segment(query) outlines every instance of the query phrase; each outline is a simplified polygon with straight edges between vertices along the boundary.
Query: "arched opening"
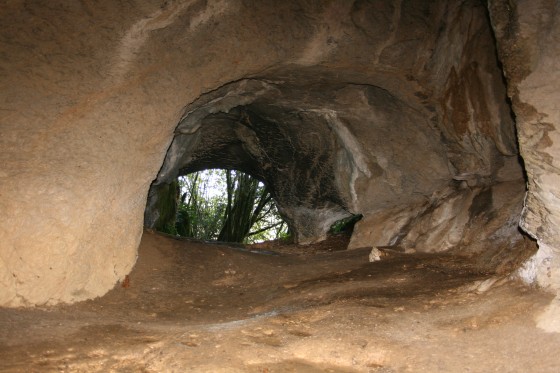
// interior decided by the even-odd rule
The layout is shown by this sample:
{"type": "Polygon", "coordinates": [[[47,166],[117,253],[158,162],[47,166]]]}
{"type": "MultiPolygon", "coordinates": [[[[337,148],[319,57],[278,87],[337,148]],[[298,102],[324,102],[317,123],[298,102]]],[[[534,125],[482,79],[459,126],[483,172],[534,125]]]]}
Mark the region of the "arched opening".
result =
{"type": "Polygon", "coordinates": [[[558,300],[515,281],[519,278],[560,290],[558,172],[558,66],[560,26],[557,1],[460,0],[204,1],[51,1],[36,2],[8,1],[1,6],[0,67],[7,82],[3,87],[0,187],[0,305],[14,308],[0,311],[0,366],[11,371],[63,370],[257,372],[296,371],[461,371],[476,366],[485,371],[558,371],[558,337],[537,330],[558,331],[558,300]],[[145,230],[178,215],[169,206],[181,201],[174,184],[179,177],[214,167],[242,171],[265,183],[292,232],[296,243],[272,249],[177,239],[145,230]],[[335,248],[327,233],[347,220],[353,227],[351,238],[335,248]],[[535,256],[536,244],[519,230],[520,226],[540,242],[535,256]],[[540,347],[526,353],[526,345],[540,347]]]}
{"type": "MultiPolygon", "coordinates": [[[[504,116],[500,135],[466,140],[440,123],[434,123],[433,107],[425,104],[420,93],[415,99],[397,96],[375,85],[348,83],[349,76],[339,77],[327,71],[298,70],[275,71],[273,76],[241,80],[227,84],[205,95],[186,107],[162,167],[150,191],[145,218],[146,226],[153,227],[157,215],[158,190],[164,188],[179,175],[213,167],[234,168],[251,174],[264,181],[298,244],[307,244],[324,240],[335,222],[359,215],[363,216],[352,236],[349,248],[392,247],[415,252],[440,252],[450,250],[467,255],[480,256],[480,262],[492,267],[500,264],[502,256],[510,256],[512,267],[530,255],[516,226],[525,189],[523,173],[514,144],[508,143],[514,133],[512,117],[504,116]]],[[[450,82],[446,94],[449,101],[465,100],[465,87],[450,82]]],[[[441,114],[443,123],[455,116],[465,117],[458,102],[441,114]]]]}
{"type": "Polygon", "coordinates": [[[302,109],[275,99],[270,103],[266,97],[259,97],[268,92],[274,95],[274,85],[258,80],[245,80],[230,84],[201,98],[186,109],[185,114],[176,130],[176,135],[168,151],[166,159],[150,193],[145,221],[147,226],[153,226],[154,217],[150,205],[155,204],[156,188],[160,185],[165,185],[179,174],[215,167],[235,169],[251,174],[265,183],[298,242],[307,243],[322,239],[335,221],[350,215],[348,204],[337,186],[343,175],[336,172],[338,167],[347,175],[348,156],[341,145],[336,131],[328,122],[329,114],[302,109]],[[336,158],[343,162],[337,166],[336,158]]]}
{"type": "Polygon", "coordinates": [[[253,243],[288,238],[288,227],[282,218],[268,187],[261,181],[240,171],[220,169],[209,169],[180,176],[165,188],[160,189],[158,212],[159,216],[153,227],[158,231],[176,236],[192,238],[207,241],[217,241],[235,243],[253,243]]]}

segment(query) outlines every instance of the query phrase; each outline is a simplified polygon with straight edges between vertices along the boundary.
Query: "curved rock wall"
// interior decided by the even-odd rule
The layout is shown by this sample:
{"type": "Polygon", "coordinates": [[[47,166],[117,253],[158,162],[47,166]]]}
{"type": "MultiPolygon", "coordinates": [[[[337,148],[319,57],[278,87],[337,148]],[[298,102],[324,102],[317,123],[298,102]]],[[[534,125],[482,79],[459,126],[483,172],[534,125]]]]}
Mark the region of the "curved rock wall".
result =
{"type": "MultiPolygon", "coordinates": [[[[185,105],[204,92],[277,63],[292,48],[292,55],[303,48],[303,41],[294,43],[289,34],[298,28],[284,30],[281,22],[263,6],[259,9],[246,8],[239,2],[211,1],[156,2],[139,0],[131,2],[100,1],[95,3],[61,1],[38,2],[3,2],[0,13],[2,28],[0,32],[2,83],[0,202],[0,305],[16,306],[70,302],[102,295],[127,274],[135,263],[148,189],[162,163],[174,129],[185,105]]],[[[301,39],[313,33],[306,24],[301,24],[301,39]]]]}
{"type": "Polygon", "coordinates": [[[525,207],[521,224],[522,228],[537,239],[541,248],[538,260],[545,261],[537,266],[541,269],[534,274],[542,284],[560,284],[560,265],[558,256],[560,223],[560,144],[559,130],[560,122],[560,107],[558,103],[557,92],[560,85],[560,63],[557,58],[560,54],[560,7],[556,2],[544,1],[518,1],[512,4],[500,1],[492,1],[490,7],[492,18],[498,41],[500,56],[503,61],[510,95],[517,120],[520,146],[528,178],[528,189],[525,207]]]}
{"type": "MultiPolygon", "coordinates": [[[[0,305],[15,306],[72,302],[102,295],[127,274],[135,261],[149,186],[169,182],[176,174],[214,166],[238,166],[268,181],[302,243],[321,239],[331,222],[350,213],[364,213],[365,219],[358,224],[352,246],[397,244],[423,251],[472,248],[476,227],[486,226],[485,237],[518,246],[522,239],[516,228],[524,182],[517,156],[514,128],[485,5],[480,1],[333,1],[329,2],[273,1],[125,1],[69,2],[56,0],[43,3],[4,2],[0,7],[0,31],[2,86],[0,157],[0,305]]],[[[552,185],[545,175],[530,171],[529,178],[552,185]]],[[[484,244],[471,253],[491,257],[484,244]]],[[[550,223],[543,237],[549,237],[555,226],[550,223]]],[[[533,192],[528,208],[538,206],[533,192]]],[[[146,222],[156,218],[147,209],[146,222]]]]}
{"type": "MultiPolygon", "coordinates": [[[[252,174],[268,184],[277,203],[300,243],[307,243],[323,239],[334,222],[352,213],[362,213],[406,203],[412,204],[448,184],[450,178],[445,151],[426,118],[384,90],[374,86],[337,82],[335,77],[330,77],[329,83],[317,83],[318,78],[323,75],[309,69],[307,76],[295,82],[284,81],[275,83],[270,80],[244,80],[224,86],[190,105],[175,132],[175,136],[150,196],[157,198],[156,190],[175,179],[177,175],[212,167],[236,168],[252,174]],[[420,159],[423,167],[417,167],[420,159]]],[[[146,224],[152,227],[157,220],[157,212],[149,208],[146,212],[146,224]]]]}
{"type": "Polygon", "coordinates": [[[497,43],[508,84],[508,94],[511,98],[516,117],[520,149],[524,160],[528,179],[528,190],[520,226],[538,241],[539,250],[520,272],[528,281],[537,281],[540,285],[554,289],[558,295],[540,321],[541,326],[550,330],[560,331],[560,323],[557,316],[560,311],[560,109],[558,102],[560,82],[560,3],[552,1],[527,1],[521,0],[516,2],[498,1],[490,1],[489,7],[493,25],[497,38],[497,43]]]}

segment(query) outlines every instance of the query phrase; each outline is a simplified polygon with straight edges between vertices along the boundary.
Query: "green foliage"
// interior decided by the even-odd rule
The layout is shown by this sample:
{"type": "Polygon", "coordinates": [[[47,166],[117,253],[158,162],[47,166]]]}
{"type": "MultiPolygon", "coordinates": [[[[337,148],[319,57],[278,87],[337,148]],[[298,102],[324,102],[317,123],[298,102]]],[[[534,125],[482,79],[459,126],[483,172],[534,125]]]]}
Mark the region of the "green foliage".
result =
{"type": "Polygon", "coordinates": [[[181,190],[180,198],[177,215],[177,221],[176,226],[178,235],[206,240],[216,239],[220,231],[222,225],[223,215],[225,209],[224,194],[216,194],[215,192],[221,188],[219,170],[209,170],[205,172],[193,173],[179,178],[179,183],[181,190]]]}
{"type": "Polygon", "coordinates": [[[227,170],[207,170],[179,177],[180,195],[176,217],[176,234],[183,236],[207,240],[217,240],[229,242],[257,242],[270,239],[274,239],[286,234],[287,226],[280,216],[270,193],[266,186],[262,183],[248,175],[237,171],[227,170]]]}
{"type": "Polygon", "coordinates": [[[329,232],[334,234],[348,231],[352,231],[354,226],[357,221],[361,220],[363,216],[360,214],[355,214],[357,215],[352,215],[346,218],[339,220],[332,225],[329,231],[329,232]]]}

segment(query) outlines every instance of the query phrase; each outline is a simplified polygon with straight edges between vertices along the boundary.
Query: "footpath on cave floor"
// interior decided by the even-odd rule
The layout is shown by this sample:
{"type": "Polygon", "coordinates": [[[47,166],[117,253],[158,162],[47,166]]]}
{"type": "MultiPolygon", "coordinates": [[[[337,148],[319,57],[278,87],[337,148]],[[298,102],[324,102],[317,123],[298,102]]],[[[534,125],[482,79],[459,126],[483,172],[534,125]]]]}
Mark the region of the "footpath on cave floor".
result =
{"type": "Polygon", "coordinates": [[[492,274],[480,272],[464,259],[448,255],[392,254],[378,262],[368,263],[368,249],[345,251],[348,238],[340,235],[304,249],[293,246],[238,247],[176,239],[145,231],[139,251],[139,260],[129,278],[104,297],[73,305],[27,309],[0,309],[0,372],[385,372],[560,372],[560,335],[546,333],[535,327],[534,319],[551,299],[550,295],[511,281],[498,281],[488,289],[494,278],[492,274]]]}

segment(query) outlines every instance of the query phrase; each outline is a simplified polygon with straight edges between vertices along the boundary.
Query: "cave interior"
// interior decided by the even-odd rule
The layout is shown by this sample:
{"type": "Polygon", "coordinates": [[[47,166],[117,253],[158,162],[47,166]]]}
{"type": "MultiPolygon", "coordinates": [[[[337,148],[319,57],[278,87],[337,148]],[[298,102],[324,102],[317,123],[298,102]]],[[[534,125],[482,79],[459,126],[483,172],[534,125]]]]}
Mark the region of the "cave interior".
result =
{"type": "MultiPolygon", "coordinates": [[[[552,298],[535,320],[541,330],[560,331],[557,290],[560,286],[559,244],[560,183],[557,92],[560,82],[556,57],[560,54],[558,5],[544,0],[386,1],[151,1],[137,0],[130,2],[5,2],[3,8],[0,58],[5,99],[2,135],[0,262],[0,302],[4,323],[43,317],[28,312],[59,312],[62,321],[74,304],[82,313],[98,301],[149,309],[137,298],[150,297],[150,278],[139,274],[163,263],[155,247],[188,266],[223,268],[218,253],[228,243],[216,243],[203,255],[198,242],[157,235],[152,230],[161,216],[159,191],[184,174],[214,168],[241,170],[266,184],[295,239],[293,248],[276,248],[279,262],[293,270],[294,285],[272,269],[274,265],[244,255],[260,248],[228,248],[232,259],[270,267],[269,282],[284,281],[277,301],[263,294],[251,301],[274,316],[290,304],[312,309],[310,299],[332,305],[339,288],[328,288],[305,299],[293,298],[290,290],[324,277],[365,281],[376,272],[345,268],[349,262],[370,265],[388,255],[382,283],[397,281],[401,268],[444,268],[448,262],[452,280],[423,277],[432,296],[444,290],[428,285],[440,281],[445,290],[469,288],[485,294],[493,285],[509,286],[502,304],[515,300],[511,289],[547,290],[552,298]],[[338,240],[327,235],[331,224],[354,215],[361,215],[350,236],[333,251],[321,251],[322,244],[338,240]],[[284,262],[286,254],[301,258],[317,254],[312,280],[299,278],[299,259],[284,262]],[[171,249],[177,242],[193,248],[187,255],[171,249]]],[[[217,285],[235,288],[239,269],[225,268],[226,279],[212,279],[208,273],[172,267],[192,282],[206,284],[209,300],[223,295],[217,285]]],[[[379,371],[386,363],[385,357],[353,364],[358,371],[379,371]]],[[[169,284],[168,298],[195,297],[169,284]]],[[[4,351],[24,353],[6,342],[17,328],[4,334],[4,351]]],[[[350,286],[345,294],[366,296],[350,286]]],[[[175,308],[176,314],[191,317],[188,310],[175,308]]],[[[151,312],[166,321],[166,310],[151,312]]],[[[415,287],[409,294],[427,296],[415,287]]],[[[351,367],[330,359],[318,361],[351,367]]],[[[394,302],[394,310],[409,307],[394,302]]],[[[145,322],[149,313],[136,315],[145,322]]],[[[231,309],[230,319],[241,316],[231,309]]],[[[220,314],[207,322],[228,317],[220,314]]]]}

